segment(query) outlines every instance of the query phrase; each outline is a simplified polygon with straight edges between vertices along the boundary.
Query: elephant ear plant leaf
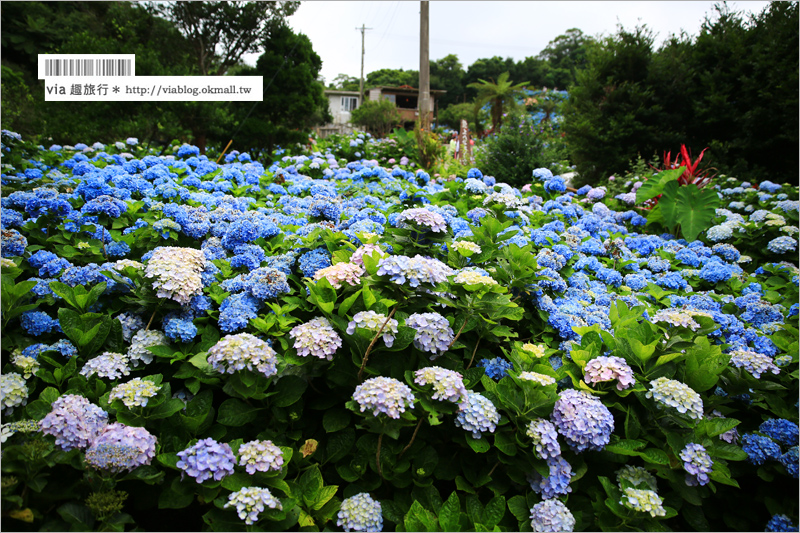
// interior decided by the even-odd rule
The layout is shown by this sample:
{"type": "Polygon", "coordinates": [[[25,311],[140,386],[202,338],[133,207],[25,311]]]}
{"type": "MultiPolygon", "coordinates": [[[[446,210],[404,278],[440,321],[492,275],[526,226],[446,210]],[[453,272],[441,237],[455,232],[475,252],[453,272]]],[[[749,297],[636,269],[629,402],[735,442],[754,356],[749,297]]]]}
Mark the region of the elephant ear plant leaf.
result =
{"type": "Polygon", "coordinates": [[[694,186],[679,186],[677,180],[665,184],[659,204],[666,227],[675,229],[679,227],[681,233],[686,240],[690,242],[695,240],[700,234],[713,225],[716,210],[721,203],[716,191],[709,189],[699,189],[694,186]]]}

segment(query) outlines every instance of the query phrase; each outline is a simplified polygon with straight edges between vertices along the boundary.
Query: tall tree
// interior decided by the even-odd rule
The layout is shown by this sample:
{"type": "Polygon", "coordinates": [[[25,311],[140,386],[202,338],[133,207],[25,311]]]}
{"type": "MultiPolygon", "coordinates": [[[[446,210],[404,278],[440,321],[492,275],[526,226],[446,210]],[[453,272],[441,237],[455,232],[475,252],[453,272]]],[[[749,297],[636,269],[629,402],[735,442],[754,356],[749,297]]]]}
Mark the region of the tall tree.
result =
{"type": "Polygon", "coordinates": [[[418,87],[419,83],[419,75],[418,71],[414,70],[392,69],[386,68],[368,73],[365,80],[365,88],[371,88],[381,86],[395,86],[408,85],[412,87],[418,87]]]}
{"type": "Polygon", "coordinates": [[[491,114],[493,129],[496,129],[502,122],[504,111],[515,106],[516,102],[515,98],[528,83],[527,81],[515,84],[509,79],[509,72],[504,72],[498,77],[496,82],[481,79],[476,83],[467,86],[478,90],[477,101],[484,103],[489,102],[491,105],[491,114]]]}
{"type": "Polygon", "coordinates": [[[250,67],[242,68],[236,75],[259,75],[264,77],[265,88],[263,101],[256,104],[248,119],[244,119],[254,104],[249,102],[233,102],[236,124],[242,128],[233,142],[243,150],[259,148],[271,153],[276,144],[285,145],[307,141],[311,127],[317,124],[333,121],[328,109],[328,100],[324,95],[324,85],[316,80],[322,65],[320,57],[313,49],[310,39],[305,34],[296,34],[287,26],[283,26],[274,32],[265,43],[265,52],[259,57],[255,68],[250,67]],[[271,86],[266,86],[274,78],[271,86]]]}
{"type": "Polygon", "coordinates": [[[174,23],[192,43],[198,68],[201,75],[224,75],[231,66],[238,63],[244,54],[260,52],[266,40],[284,24],[284,19],[294,13],[300,5],[300,1],[273,2],[206,1],[178,1],[152,4],[152,9],[174,23]]]}
{"type": "Polygon", "coordinates": [[[470,84],[476,83],[481,79],[487,80],[490,79],[496,79],[504,72],[509,72],[513,71],[515,64],[514,60],[510,58],[503,59],[498,56],[493,56],[495,57],[478,59],[468,67],[463,80],[466,88],[466,100],[471,100],[477,96],[477,89],[470,88],[470,84]]]}
{"type": "Polygon", "coordinates": [[[574,81],[576,71],[584,66],[586,62],[586,53],[588,49],[588,45],[592,42],[591,38],[585,36],[580,29],[572,28],[548,43],[547,47],[540,52],[538,58],[547,61],[550,67],[549,82],[553,86],[565,89],[574,81]]]}
{"type": "Polygon", "coordinates": [[[430,62],[431,86],[432,89],[444,90],[448,92],[438,98],[438,105],[440,109],[452,104],[461,102],[465,89],[463,83],[465,72],[457,56],[453,54],[449,54],[441,59],[430,62]]]}
{"type": "Polygon", "coordinates": [[[340,73],[333,79],[329,85],[330,89],[342,90],[355,91],[359,90],[359,78],[340,73]]]}

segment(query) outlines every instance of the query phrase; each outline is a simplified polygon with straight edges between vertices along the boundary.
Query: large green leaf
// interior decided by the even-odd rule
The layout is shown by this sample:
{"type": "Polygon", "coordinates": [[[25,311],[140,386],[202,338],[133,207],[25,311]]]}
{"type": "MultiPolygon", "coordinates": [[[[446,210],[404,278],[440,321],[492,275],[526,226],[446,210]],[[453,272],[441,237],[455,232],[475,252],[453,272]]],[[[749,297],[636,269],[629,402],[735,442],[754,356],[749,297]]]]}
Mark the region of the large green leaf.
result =
{"type": "Polygon", "coordinates": [[[636,204],[640,204],[663,193],[665,185],[670,182],[677,182],[678,177],[684,172],[686,167],[681,167],[677,169],[663,171],[651,178],[643,182],[642,186],[636,191],[636,204]]]}
{"type": "Polygon", "coordinates": [[[717,208],[720,204],[720,200],[715,190],[711,189],[699,189],[695,186],[691,185],[680,187],[675,183],[669,183],[664,188],[663,195],[659,203],[666,223],[672,229],[679,223],[682,235],[686,240],[691,242],[712,225],[717,208]]]}

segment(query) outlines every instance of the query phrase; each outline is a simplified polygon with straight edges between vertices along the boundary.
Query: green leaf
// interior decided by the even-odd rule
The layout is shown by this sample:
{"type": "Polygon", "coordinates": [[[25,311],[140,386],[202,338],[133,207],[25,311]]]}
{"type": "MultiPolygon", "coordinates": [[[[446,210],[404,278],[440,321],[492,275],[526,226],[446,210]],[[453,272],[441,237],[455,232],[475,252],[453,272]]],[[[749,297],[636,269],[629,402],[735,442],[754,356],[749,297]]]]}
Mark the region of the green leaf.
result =
{"type": "Polygon", "coordinates": [[[439,512],[438,518],[442,531],[455,532],[460,531],[459,520],[461,512],[460,502],[457,492],[453,491],[450,496],[443,504],[439,512]]]}
{"type": "Polygon", "coordinates": [[[675,182],[677,186],[677,179],[685,172],[686,167],[681,167],[677,169],[667,170],[661,172],[655,176],[649,178],[643,182],[641,187],[636,191],[636,204],[640,204],[663,193],[665,185],[670,182],[675,182]]]}
{"type": "Polygon", "coordinates": [[[253,407],[235,398],[229,398],[222,403],[219,409],[217,420],[218,423],[228,426],[237,427],[242,426],[251,422],[257,418],[259,409],[253,407]]]}
{"type": "Polygon", "coordinates": [[[508,433],[504,431],[496,432],[494,438],[495,447],[502,453],[509,456],[513,456],[517,453],[516,439],[508,433]]]}
{"type": "Polygon", "coordinates": [[[58,514],[66,521],[72,525],[77,526],[83,531],[88,531],[93,529],[94,521],[94,517],[91,511],[88,507],[70,502],[62,505],[57,509],[58,514]]]}
{"type": "Polygon", "coordinates": [[[343,409],[329,409],[324,413],[322,424],[326,432],[331,433],[343,429],[349,425],[351,418],[350,411],[343,409]]]}
{"type": "Polygon", "coordinates": [[[361,294],[362,290],[358,290],[353,294],[345,299],[338,307],[337,314],[342,317],[346,316],[347,313],[354,304],[357,299],[361,294]]]}
{"type": "Polygon", "coordinates": [[[646,461],[652,463],[665,465],[669,464],[669,458],[666,452],[662,450],[655,448],[649,448],[640,453],[640,456],[646,461]]]}
{"type": "Polygon", "coordinates": [[[493,529],[502,519],[505,513],[506,503],[505,497],[501,496],[496,496],[487,503],[481,515],[481,522],[489,529],[493,529]]]}
{"type": "Polygon", "coordinates": [[[52,387],[48,387],[43,390],[39,396],[39,399],[49,404],[51,404],[62,395],[60,393],[56,388],[52,387]]]}
{"type": "Polygon", "coordinates": [[[351,428],[347,428],[344,430],[330,435],[326,447],[327,462],[334,462],[346,456],[350,451],[355,443],[355,431],[351,428]]]}
{"type": "Polygon", "coordinates": [[[712,225],[716,214],[716,209],[721,203],[716,191],[710,188],[698,189],[695,185],[678,186],[677,182],[671,182],[664,187],[663,195],[659,202],[665,221],[670,228],[674,228],[678,223],[685,239],[691,242],[712,225]]]}
{"type": "Polygon", "coordinates": [[[465,437],[468,444],[475,452],[479,453],[483,453],[488,452],[491,446],[486,438],[475,439],[471,434],[466,434],[465,437]]]}
{"type": "Polygon", "coordinates": [[[182,400],[175,398],[170,398],[165,402],[160,404],[151,410],[147,416],[151,419],[160,419],[167,418],[180,411],[186,406],[182,400]]]}
{"type": "Polygon", "coordinates": [[[723,354],[720,346],[711,344],[707,337],[697,337],[694,341],[694,346],[686,349],[686,370],[685,377],[687,385],[698,392],[704,392],[716,385],[720,375],[727,367],[730,358],[730,354],[723,354]]]}
{"type": "Polygon", "coordinates": [[[185,483],[181,482],[180,477],[176,477],[172,481],[169,487],[165,486],[159,496],[158,509],[179,509],[187,507],[191,504],[194,499],[194,490],[197,483],[190,479],[185,483]]]}
{"type": "Polygon", "coordinates": [[[320,490],[316,500],[311,507],[314,511],[320,510],[335,495],[338,489],[338,485],[332,485],[328,486],[325,486],[320,490]]]}
{"type": "Polygon", "coordinates": [[[273,398],[274,405],[281,407],[286,407],[292,405],[300,399],[308,386],[308,382],[297,376],[289,375],[281,378],[277,383],[275,387],[275,394],[273,398]]]}
{"type": "Polygon", "coordinates": [[[623,455],[633,456],[637,456],[641,454],[637,450],[645,447],[646,443],[638,440],[620,439],[609,444],[603,449],[606,451],[623,455]]]}
{"type": "Polygon", "coordinates": [[[520,495],[516,495],[509,499],[507,503],[510,512],[521,522],[529,520],[530,513],[530,509],[524,496],[520,495]]]}
{"type": "Polygon", "coordinates": [[[303,499],[307,506],[311,506],[320,496],[323,486],[323,479],[318,467],[315,465],[312,467],[305,471],[299,480],[300,487],[302,488],[303,494],[303,499]]]}
{"type": "Polygon", "coordinates": [[[423,507],[416,499],[412,504],[404,519],[404,523],[406,531],[437,531],[437,520],[435,515],[423,507]]]}

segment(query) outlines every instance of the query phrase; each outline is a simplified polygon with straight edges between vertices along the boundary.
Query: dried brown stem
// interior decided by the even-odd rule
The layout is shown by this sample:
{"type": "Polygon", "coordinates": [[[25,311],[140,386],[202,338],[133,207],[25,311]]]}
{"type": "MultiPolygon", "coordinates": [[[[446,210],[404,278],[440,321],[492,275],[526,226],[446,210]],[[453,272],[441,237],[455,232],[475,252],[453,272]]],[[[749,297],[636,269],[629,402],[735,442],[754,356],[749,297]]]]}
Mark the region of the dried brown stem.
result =
{"type": "Polygon", "coordinates": [[[407,450],[411,447],[420,428],[423,421],[423,420],[424,419],[420,418],[417,424],[413,433],[410,441],[403,449],[398,456],[398,460],[402,457],[407,450]]]}
{"type": "Polygon", "coordinates": [[[448,346],[448,350],[456,341],[459,337],[467,323],[469,318],[468,314],[459,330],[456,334],[454,338],[448,346]]]}
{"type": "Polygon", "coordinates": [[[500,461],[497,461],[490,471],[487,476],[490,477],[498,466],[500,465],[500,461]]]}
{"type": "Polygon", "coordinates": [[[378,338],[392,317],[399,306],[395,306],[395,307],[391,312],[383,323],[380,328],[376,334],[373,338],[364,355],[361,367],[358,374],[358,380],[360,381],[362,377],[369,355],[378,338]]]}
{"type": "Polygon", "coordinates": [[[472,365],[477,351],[480,340],[480,337],[476,342],[470,361],[466,369],[468,370],[472,365]]]}

